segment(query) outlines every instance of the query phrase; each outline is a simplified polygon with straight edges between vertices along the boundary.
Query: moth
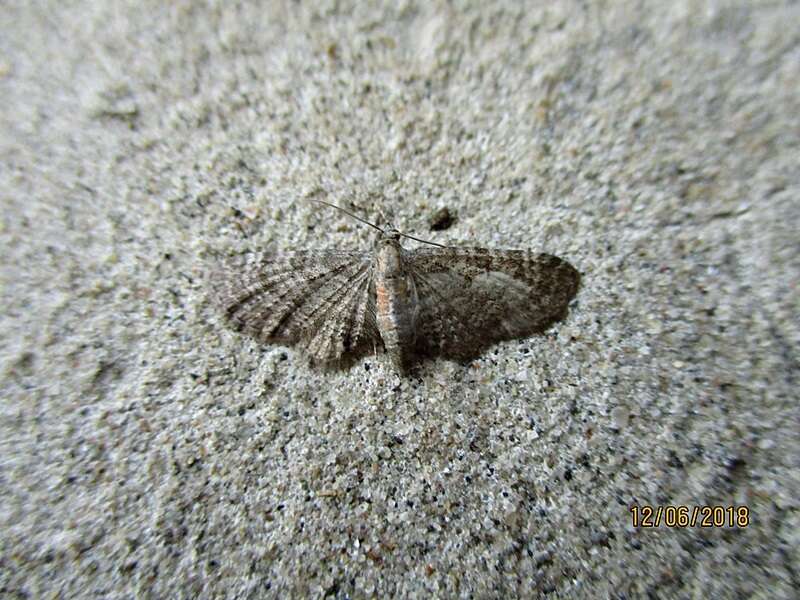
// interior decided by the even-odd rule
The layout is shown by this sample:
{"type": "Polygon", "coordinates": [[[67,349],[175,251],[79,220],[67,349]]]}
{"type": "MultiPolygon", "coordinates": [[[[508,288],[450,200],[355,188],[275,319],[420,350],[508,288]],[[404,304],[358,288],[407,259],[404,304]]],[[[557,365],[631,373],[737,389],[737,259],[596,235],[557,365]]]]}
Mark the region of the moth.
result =
{"type": "Polygon", "coordinates": [[[320,200],[379,231],[372,251],[300,251],[254,255],[243,264],[230,264],[214,270],[209,277],[210,298],[230,327],[265,343],[302,347],[313,363],[335,368],[345,367],[369,353],[386,352],[399,372],[407,373],[423,359],[437,357],[461,361],[475,359],[494,343],[531,336],[564,317],[569,303],[579,289],[580,273],[561,257],[524,250],[504,250],[473,247],[448,247],[418,239],[391,228],[383,229],[339,207],[320,200]],[[402,236],[433,246],[406,250],[400,243],[402,236]]]}

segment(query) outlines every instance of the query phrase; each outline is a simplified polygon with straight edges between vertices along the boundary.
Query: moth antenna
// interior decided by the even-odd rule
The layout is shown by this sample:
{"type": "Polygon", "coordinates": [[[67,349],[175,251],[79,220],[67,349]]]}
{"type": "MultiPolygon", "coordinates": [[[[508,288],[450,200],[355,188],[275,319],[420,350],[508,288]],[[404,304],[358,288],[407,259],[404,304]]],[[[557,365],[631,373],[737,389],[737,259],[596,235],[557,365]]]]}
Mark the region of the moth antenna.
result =
{"type": "Polygon", "coordinates": [[[386,232],[378,226],[357,216],[349,211],[331,203],[324,201],[315,199],[311,199],[311,201],[319,203],[334,208],[363,223],[381,232],[382,233],[386,232]]]}
{"type": "Polygon", "coordinates": [[[433,242],[427,240],[423,240],[401,232],[397,232],[403,237],[405,237],[421,243],[423,243],[442,248],[448,248],[448,246],[443,245],[433,242]]]}
{"type": "MultiPolygon", "coordinates": [[[[385,234],[384,230],[378,226],[357,216],[349,211],[331,203],[325,201],[314,199],[310,200],[336,209],[361,222],[385,234]]],[[[447,248],[449,247],[433,242],[420,239],[398,231],[397,233],[402,236],[418,242],[423,243],[442,248],[447,248]]]]}

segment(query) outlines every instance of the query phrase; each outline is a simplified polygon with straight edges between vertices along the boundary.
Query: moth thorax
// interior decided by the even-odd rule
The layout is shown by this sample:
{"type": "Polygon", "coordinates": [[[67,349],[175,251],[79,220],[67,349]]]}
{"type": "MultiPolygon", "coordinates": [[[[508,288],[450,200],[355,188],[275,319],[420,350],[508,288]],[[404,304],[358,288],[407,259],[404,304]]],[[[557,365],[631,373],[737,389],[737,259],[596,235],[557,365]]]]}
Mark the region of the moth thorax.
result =
{"type": "Polygon", "coordinates": [[[404,272],[402,257],[402,248],[398,243],[391,240],[387,240],[380,244],[377,254],[377,271],[387,278],[392,278],[401,276],[404,272]]]}
{"type": "Polygon", "coordinates": [[[414,350],[416,335],[416,324],[418,312],[418,297],[413,277],[404,264],[402,248],[397,244],[388,243],[381,246],[376,257],[376,319],[379,331],[386,347],[396,364],[401,367],[409,361],[414,350]]]}

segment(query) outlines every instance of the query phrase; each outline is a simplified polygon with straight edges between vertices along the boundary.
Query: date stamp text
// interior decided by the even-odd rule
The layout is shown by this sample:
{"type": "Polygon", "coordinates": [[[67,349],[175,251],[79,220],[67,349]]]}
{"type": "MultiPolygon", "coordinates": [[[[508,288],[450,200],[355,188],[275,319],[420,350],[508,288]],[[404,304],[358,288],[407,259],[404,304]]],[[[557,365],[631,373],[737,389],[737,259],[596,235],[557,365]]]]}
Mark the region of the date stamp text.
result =
{"type": "Polygon", "coordinates": [[[744,528],[749,526],[751,517],[749,507],[744,505],[691,506],[687,505],[632,505],[630,509],[633,527],[638,528],[655,528],[663,526],[671,528],[692,528],[696,527],[709,528],[744,528]]]}

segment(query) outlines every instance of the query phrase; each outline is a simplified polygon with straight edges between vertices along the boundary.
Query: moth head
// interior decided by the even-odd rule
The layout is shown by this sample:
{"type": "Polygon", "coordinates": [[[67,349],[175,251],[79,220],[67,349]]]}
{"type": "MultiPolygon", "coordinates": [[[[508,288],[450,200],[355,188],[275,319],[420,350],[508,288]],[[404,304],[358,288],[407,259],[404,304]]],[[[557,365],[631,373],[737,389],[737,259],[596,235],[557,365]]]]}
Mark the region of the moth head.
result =
{"type": "Polygon", "coordinates": [[[388,224],[385,229],[380,232],[377,237],[375,247],[381,247],[387,245],[391,245],[395,246],[399,245],[400,238],[402,235],[400,231],[388,224]]]}

